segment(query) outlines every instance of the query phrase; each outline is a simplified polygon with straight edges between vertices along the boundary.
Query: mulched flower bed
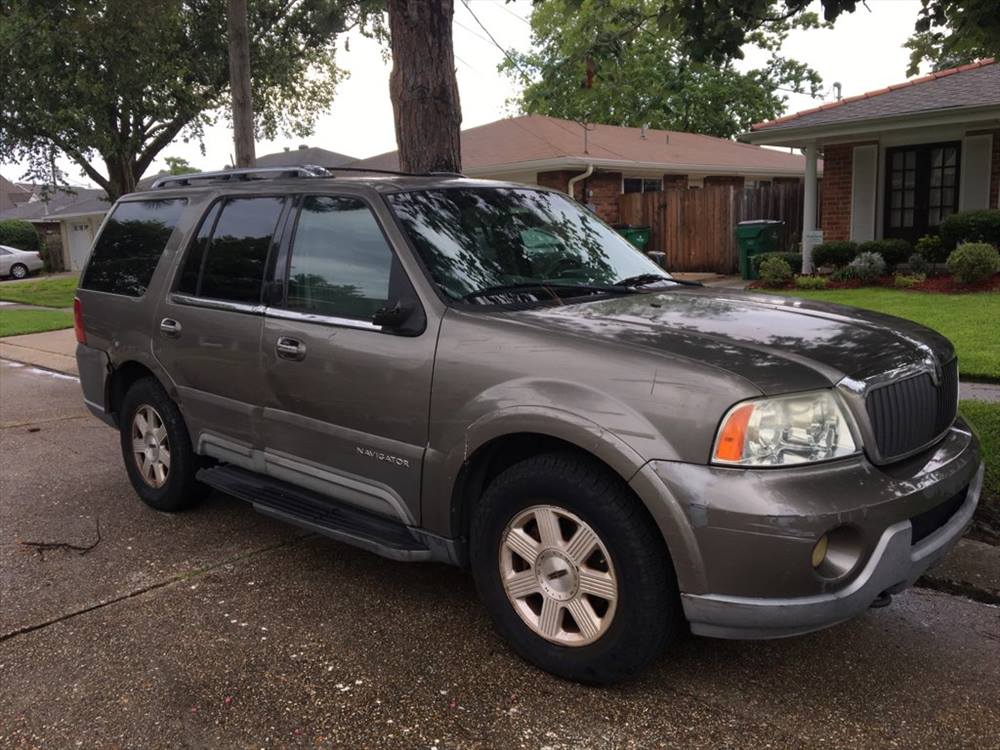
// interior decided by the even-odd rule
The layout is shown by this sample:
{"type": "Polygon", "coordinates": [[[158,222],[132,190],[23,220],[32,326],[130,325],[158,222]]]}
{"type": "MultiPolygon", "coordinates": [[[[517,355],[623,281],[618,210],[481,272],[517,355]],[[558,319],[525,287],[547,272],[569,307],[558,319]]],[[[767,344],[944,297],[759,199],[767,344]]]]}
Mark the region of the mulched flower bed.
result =
{"type": "MultiPolygon", "coordinates": [[[[835,281],[827,276],[828,284],[822,290],[853,289],[868,287],[883,287],[911,291],[948,294],[986,292],[1000,292],[1000,274],[995,274],[992,278],[973,285],[965,285],[958,283],[951,275],[942,275],[929,277],[924,281],[912,287],[895,287],[893,276],[885,276],[867,285],[856,279],[844,281],[835,281]]],[[[794,283],[790,281],[779,287],[766,287],[759,281],[754,281],[749,284],[749,288],[758,289],[775,289],[796,290],[794,283]]]]}

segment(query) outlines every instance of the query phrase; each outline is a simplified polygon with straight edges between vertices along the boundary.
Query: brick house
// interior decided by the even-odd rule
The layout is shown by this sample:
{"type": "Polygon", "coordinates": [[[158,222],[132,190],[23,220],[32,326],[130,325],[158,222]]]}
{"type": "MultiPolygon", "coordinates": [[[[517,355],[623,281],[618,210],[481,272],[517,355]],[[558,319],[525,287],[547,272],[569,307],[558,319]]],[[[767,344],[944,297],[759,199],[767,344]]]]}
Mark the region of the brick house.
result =
{"type": "MultiPolygon", "coordinates": [[[[469,176],[504,180],[556,188],[568,192],[572,181],[575,198],[591,205],[600,216],[611,224],[619,221],[619,197],[624,193],[659,191],[668,188],[696,188],[716,184],[750,186],[778,182],[799,182],[804,175],[805,159],[800,155],[698,134],[649,129],[590,124],[586,126],[570,121],[535,114],[504,119],[462,131],[461,139],[463,171],[469,176]]],[[[350,166],[390,169],[398,168],[397,152],[392,152],[354,162],[350,166]]]]}
{"type": "MultiPolygon", "coordinates": [[[[989,59],[939,72],[756,125],[742,139],[752,144],[800,147],[806,155],[806,202],[803,226],[815,229],[816,193],[809,174],[820,155],[824,165],[822,200],[822,240],[864,240],[899,237],[912,242],[929,233],[934,233],[944,217],[958,211],[1000,207],[1000,65],[989,59]]],[[[810,247],[821,238],[815,235],[807,243],[810,247]]]]}

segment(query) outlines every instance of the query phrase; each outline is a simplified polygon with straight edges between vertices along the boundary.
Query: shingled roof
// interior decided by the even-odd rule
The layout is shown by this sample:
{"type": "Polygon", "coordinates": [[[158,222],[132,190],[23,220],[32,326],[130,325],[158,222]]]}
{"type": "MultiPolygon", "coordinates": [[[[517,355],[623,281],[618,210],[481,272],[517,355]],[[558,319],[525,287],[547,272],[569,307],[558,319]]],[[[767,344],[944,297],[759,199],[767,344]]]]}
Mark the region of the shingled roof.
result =
{"type": "Polygon", "coordinates": [[[750,132],[769,132],[846,124],[857,121],[975,107],[1000,106],[1000,66],[992,58],[941,71],[876,90],[754,125],[750,132]]]}
{"type": "MultiPolygon", "coordinates": [[[[603,169],[652,169],[678,173],[800,175],[804,172],[804,160],[802,156],[705,135],[682,132],[593,124],[589,125],[585,140],[583,127],[576,122],[539,115],[526,115],[497,121],[461,131],[462,168],[472,176],[513,172],[517,170],[560,169],[560,162],[569,168],[590,162],[603,169]]],[[[398,154],[394,151],[355,162],[351,166],[390,169],[398,169],[398,154]]]]}

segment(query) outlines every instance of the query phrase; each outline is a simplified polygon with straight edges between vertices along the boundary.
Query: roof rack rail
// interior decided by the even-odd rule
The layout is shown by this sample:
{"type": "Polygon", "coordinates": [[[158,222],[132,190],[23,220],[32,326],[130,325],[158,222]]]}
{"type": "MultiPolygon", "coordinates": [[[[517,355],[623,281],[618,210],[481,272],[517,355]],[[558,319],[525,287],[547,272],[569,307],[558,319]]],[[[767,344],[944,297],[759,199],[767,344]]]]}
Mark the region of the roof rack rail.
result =
{"type": "Polygon", "coordinates": [[[202,172],[163,176],[154,181],[150,189],[158,189],[171,185],[188,186],[194,181],[245,181],[253,179],[278,179],[288,177],[328,177],[333,175],[325,168],[313,165],[295,166],[237,168],[213,172],[202,172]]]}
{"type": "Polygon", "coordinates": [[[398,176],[442,176],[465,177],[465,175],[457,172],[443,171],[413,172],[375,168],[344,166],[326,167],[325,169],[330,172],[360,172],[398,176]]]}

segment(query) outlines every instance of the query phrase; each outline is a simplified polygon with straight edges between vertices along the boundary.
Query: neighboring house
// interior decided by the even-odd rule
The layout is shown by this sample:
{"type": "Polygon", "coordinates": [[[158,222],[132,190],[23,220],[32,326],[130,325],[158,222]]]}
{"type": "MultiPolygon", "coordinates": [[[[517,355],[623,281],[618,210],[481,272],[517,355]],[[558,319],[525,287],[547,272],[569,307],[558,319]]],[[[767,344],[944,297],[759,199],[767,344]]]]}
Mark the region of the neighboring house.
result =
{"type": "MultiPolygon", "coordinates": [[[[741,138],[753,144],[789,146],[803,149],[811,163],[822,155],[824,166],[822,201],[822,240],[859,240],[899,237],[912,241],[935,231],[945,217],[954,212],[998,206],[1000,187],[1000,64],[991,59],[942,71],[756,125],[741,138]]],[[[805,215],[807,226],[815,226],[816,193],[807,183],[805,215]]]]}
{"type": "Polygon", "coordinates": [[[59,188],[47,196],[41,185],[21,185],[30,195],[30,199],[6,210],[0,210],[0,219],[21,219],[31,222],[40,233],[51,256],[62,260],[62,266],[67,269],[77,270],[86,258],[97,229],[110,204],[104,198],[103,189],[73,188],[71,192],[59,188]]]}
{"type": "MultiPolygon", "coordinates": [[[[568,192],[570,180],[585,175],[585,179],[574,181],[575,197],[593,206],[600,216],[611,223],[619,222],[619,196],[625,193],[657,191],[673,187],[683,188],[717,184],[747,186],[779,182],[798,182],[804,175],[805,159],[800,155],[692,133],[592,124],[585,126],[572,121],[530,114],[506,119],[461,131],[462,168],[466,175],[554,187],[568,192]]],[[[390,169],[399,169],[396,151],[354,162],[351,166],[390,169]]]]}
{"type": "Polygon", "coordinates": [[[283,151],[256,157],[256,166],[261,167],[312,165],[330,168],[342,167],[357,161],[355,157],[350,156],[317,147],[312,147],[302,144],[293,150],[287,147],[283,151]]]}
{"type": "Polygon", "coordinates": [[[0,212],[7,211],[32,199],[32,192],[27,188],[12,182],[0,175],[0,212]]]}

